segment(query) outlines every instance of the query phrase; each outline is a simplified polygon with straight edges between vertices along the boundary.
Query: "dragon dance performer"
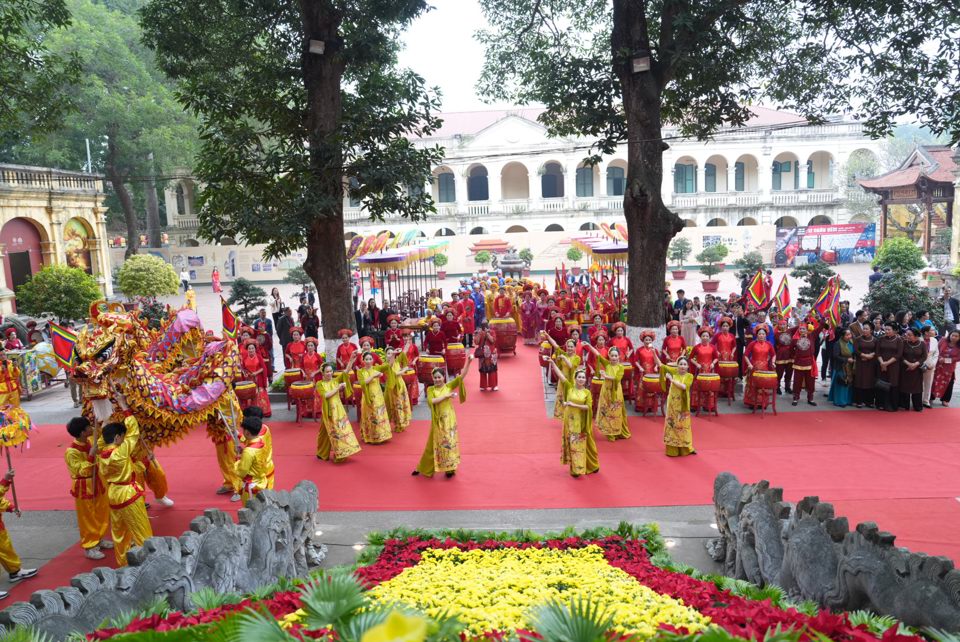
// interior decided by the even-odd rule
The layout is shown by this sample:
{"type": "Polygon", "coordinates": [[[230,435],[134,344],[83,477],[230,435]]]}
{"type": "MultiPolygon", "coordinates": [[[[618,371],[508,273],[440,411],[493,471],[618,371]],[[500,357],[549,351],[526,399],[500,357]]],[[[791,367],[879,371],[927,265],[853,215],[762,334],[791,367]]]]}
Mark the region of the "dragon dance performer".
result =
{"type": "Polygon", "coordinates": [[[107,484],[107,494],[110,511],[111,536],[114,543],[114,550],[118,566],[127,566],[127,553],[131,546],[139,546],[153,534],[147,515],[144,500],[145,491],[136,478],[133,455],[140,438],[139,424],[132,415],[124,399],[118,395],[117,402],[126,416],[123,423],[107,423],[103,429],[103,439],[107,446],[99,453],[99,474],[107,484]]]}
{"type": "MultiPolygon", "coordinates": [[[[0,563],[8,573],[10,582],[14,583],[35,576],[38,571],[34,568],[23,568],[20,558],[14,549],[8,533],[3,523],[2,517],[0,517],[0,563]]],[[[4,497],[12,484],[15,474],[14,470],[10,468],[0,482],[0,513],[16,511],[14,506],[4,497]]],[[[6,591],[0,591],[0,601],[10,594],[6,591]]]]}
{"type": "Polygon", "coordinates": [[[241,502],[245,504],[254,495],[263,490],[273,488],[274,482],[274,466],[272,458],[272,448],[261,434],[264,427],[261,418],[254,416],[246,416],[241,423],[244,441],[244,446],[240,450],[236,468],[237,475],[242,481],[241,502]]]}
{"type": "Polygon", "coordinates": [[[65,449],[65,460],[72,482],[70,494],[74,497],[81,546],[87,559],[104,559],[104,554],[100,549],[113,549],[113,544],[109,537],[110,512],[106,492],[102,479],[95,475],[97,454],[100,446],[93,442],[93,427],[86,417],[73,417],[66,425],[67,431],[75,440],[65,449]]]}
{"type": "MultiPolygon", "coordinates": [[[[267,472],[267,476],[269,481],[268,488],[274,488],[274,471],[272,453],[273,455],[272,442],[272,432],[267,424],[263,422],[264,417],[261,409],[256,406],[251,406],[243,410],[243,418],[254,417],[260,419],[262,426],[258,435],[263,441],[265,451],[265,457],[271,462],[267,472]]],[[[239,492],[239,486],[237,490],[239,492]]]]}
{"type": "Polygon", "coordinates": [[[0,405],[9,405],[15,407],[20,407],[20,380],[21,372],[18,366],[7,358],[5,348],[0,347],[0,405]]]}
{"type": "Polygon", "coordinates": [[[159,503],[166,507],[173,507],[174,501],[167,496],[168,484],[165,472],[151,449],[141,440],[133,451],[134,469],[137,480],[140,485],[151,490],[159,503]]]}
{"type": "Polygon", "coordinates": [[[569,466],[570,475],[575,478],[587,474],[599,472],[599,457],[593,434],[593,415],[592,394],[587,385],[587,376],[585,367],[579,367],[574,370],[572,383],[555,361],[550,362],[559,382],[558,390],[563,387],[563,426],[561,463],[569,466]]]}
{"type": "Polygon", "coordinates": [[[435,472],[444,472],[447,478],[453,477],[460,463],[460,456],[457,419],[452,400],[453,396],[457,394],[462,405],[466,400],[466,391],[464,382],[473,361],[473,354],[467,356],[467,362],[460,375],[446,383],[444,368],[434,368],[431,375],[435,384],[427,388],[426,396],[431,412],[431,422],[429,436],[417,467],[411,474],[432,477],[435,472]]]}
{"type": "Polygon", "coordinates": [[[347,372],[335,373],[334,364],[328,363],[323,366],[321,379],[316,385],[317,402],[321,405],[320,414],[321,424],[317,440],[317,458],[324,461],[331,460],[335,463],[340,463],[361,450],[340,398],[341,391],[347,397],[352,396],[352,387],[347,372]]]}

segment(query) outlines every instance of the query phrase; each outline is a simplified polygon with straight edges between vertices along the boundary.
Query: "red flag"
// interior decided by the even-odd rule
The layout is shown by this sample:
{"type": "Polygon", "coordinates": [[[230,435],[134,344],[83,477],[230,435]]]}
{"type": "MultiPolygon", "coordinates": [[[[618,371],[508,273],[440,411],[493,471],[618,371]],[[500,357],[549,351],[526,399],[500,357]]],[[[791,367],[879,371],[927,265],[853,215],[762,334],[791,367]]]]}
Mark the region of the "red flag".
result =
{"type": "Polygon", "coordinates": [[[787,276],[783,275],[782,279],[778,287],[772,303],[774,307],[778,310],[783,317],[788,317],[792,311],[793,307],[788,284],[787,276]]]}
{"type": "Polygon", "coordinates": [[[226,337],[232,339],[236,339],[239,324],[236,316],[232,311],[226,300],[225,301],[221,296],[223,335],[226,337]]]}
{"type": "Polygon", "coordinates": [[[49,323],[51,340],[54,356],[64,369],[69,371],[74,368],[76,355],[74,347],[78,338],[76,334],[52,322],[49,323]]]}
{"type": "Polygon", "coordinates": [[[747,310],[762,309],[766,308],[769,304],[768,293],[764,284],[764,274],[762,269],[756,273],[747,289],[747,310]]]}
{"type": "Polygon", "coordinates": [[[839,323],[839,305],[840,297],[839,276],[835,276],[830,278],[819,296],[813,306],[813,310],[831,327],[836,327],[839,323]]]}

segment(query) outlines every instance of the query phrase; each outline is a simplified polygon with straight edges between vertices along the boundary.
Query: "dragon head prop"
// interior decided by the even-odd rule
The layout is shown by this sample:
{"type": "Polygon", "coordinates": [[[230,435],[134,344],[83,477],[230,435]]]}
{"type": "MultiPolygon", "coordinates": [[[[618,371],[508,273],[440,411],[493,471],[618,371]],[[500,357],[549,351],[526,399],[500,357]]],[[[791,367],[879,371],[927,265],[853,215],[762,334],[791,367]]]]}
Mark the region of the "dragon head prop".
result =
{"type": "Polygon", "coordinates": [[[140,320],[136,311],[126,312],[121,304],[98,301],[92,304],[90,310],[90,323],[79,331],[74,349],[76,354],[76,365],[73,373],[74,377],[84,382],[87,396],[94,398],[107,397],[110,378],[121,375],[135,354],[146,349],[150,340],[150,335],[140,320]]]}

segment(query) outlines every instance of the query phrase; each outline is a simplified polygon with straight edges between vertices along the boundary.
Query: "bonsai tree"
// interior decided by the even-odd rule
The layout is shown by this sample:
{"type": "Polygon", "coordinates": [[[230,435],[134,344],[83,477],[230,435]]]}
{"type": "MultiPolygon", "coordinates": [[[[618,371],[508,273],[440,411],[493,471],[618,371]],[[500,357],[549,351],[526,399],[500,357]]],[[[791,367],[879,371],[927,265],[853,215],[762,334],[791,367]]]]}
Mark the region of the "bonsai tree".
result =
{"type": "Polygon", "coordinates": [[[531,267],[534,256],[530,248],[525,248],[519,251],[518,256],[524,263],[527,269],[531,267]]]}
{"type": "Polygon", "coordinates": [[[441,253],[434,256],[432,260],[438,271],[448,264],[449,259],[445,254],[441,253]]]}
{"type": "Polygon", "coordinates": [[[38,316],[44,313],[51,313],[61,322],[86,318],[89,312],[89,307],[92,302],[104,297],[95,279],[83,270],[62,265],[54,265],[43,268],[32,276],[28,281],[16,288],[16,300],[19,313],[38,316]]]}
{"type": "MultiPolygon", "coordinates": [[[[802,281],[806,284],[798,289],[798,297],[811,301],[815,301],[826,286],[828,280],[837,274],[821,260],[794,268],[790,273],[791,277],[802,281]]],[[[841,278],[840,289],[849,289],[848,285],[841,278]]],[[[873,308],[879,310],[884,310],[889,308],[873,308]]]]}
{"type": "Polygon", "coordinates": [[[120,291],[131,301],[138,297],[143,297],[151,300],[161,296],[177,295],[180,282],[176,272],[170,264],[157,256],[146,254],[137,254],[125,260],[117,272],[117,284],[120,291]]]}
{"type": "Polygon", "coordinates": [[[266,304],[266,291],[247,279],[241,278],[237,278],[233,283],[228,303],[238,313],[241,318],[248,319],[252,318],[255,311],[266,304]]]}
{"type": "Polygon", "coordinates": [[[915,272],[927,266],[922,250],[912,241],[905,237],[887,238],[878,249],[871,265],[882,269],[889,268],[893,271],[915,272]]]}
{"type": "Polygon", "coordinates": [[[579,248],[575,247],[570,247],[567,251],[566,258],[576,264],[583,258],[583,252],[579,248]]]}
{"type": "Polygon", "coordinates": [[[681,237],[677,237],[670,245],[668,249],[668,259],[675,262],[678,270],[682,270],[684,263],[692,252],[692,245],[688,239],[681,237]]]}
{"type": "Polygon", "coordinates": [[[491,261],[491,257],[490,253],[486,250],[482,250],[475,255],[474,259],[479,265],[483,266],[491,261]]]}
{"type": "Polygon", "coordinates": [[[751,278],[756,274],[758,270],[762,270],[764,266],[763,258],[761,253],[757,251],[752,251],[745,254],[734,263],[738,270],[735,274],[739,280],[746,278],[751,278]]]}
{"type": "Polygon", "coordinates": [[[308,275],[303,267],[298,265],[288,271],[286,276],[283,282],[297,285],[301,287],[305,285],[312,286],[314,285],[312,278],[308,275]]]}
{"type": "Polygon", "coordinates": [[[722,271],[717,265],[729,253],[724,245],[715,245],[706,248],[696,256],[696,260],[701,264],[700,272],[709,278],[707,280],[715,280],[711,278],[722,271]]]}

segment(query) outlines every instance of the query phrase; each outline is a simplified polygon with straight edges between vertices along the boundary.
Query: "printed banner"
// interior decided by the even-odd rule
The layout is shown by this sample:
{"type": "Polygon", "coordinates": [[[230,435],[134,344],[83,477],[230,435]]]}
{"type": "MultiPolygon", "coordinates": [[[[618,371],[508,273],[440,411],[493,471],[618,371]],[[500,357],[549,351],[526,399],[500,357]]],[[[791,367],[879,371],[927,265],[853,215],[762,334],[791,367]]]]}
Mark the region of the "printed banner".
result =
{"type": "Polygon", "coordinates": [[[851,223],[832,225],[818,225],[794,228],[778,228],[776,234],[776,246],[775,263],[777,267],[790,267],[820,261],[833,265],[844,263],[868,263],[873,260],[876,247],[876,223],[851,223]]]}

